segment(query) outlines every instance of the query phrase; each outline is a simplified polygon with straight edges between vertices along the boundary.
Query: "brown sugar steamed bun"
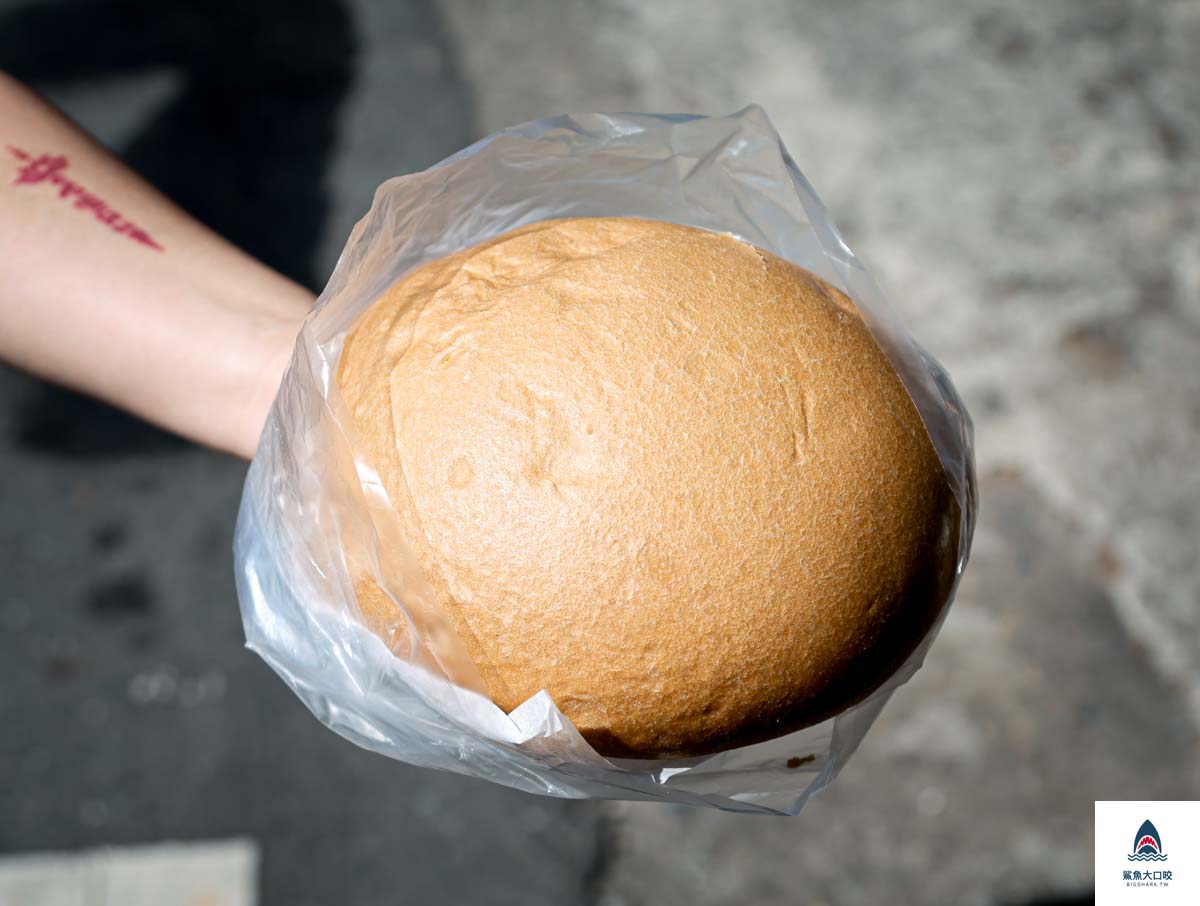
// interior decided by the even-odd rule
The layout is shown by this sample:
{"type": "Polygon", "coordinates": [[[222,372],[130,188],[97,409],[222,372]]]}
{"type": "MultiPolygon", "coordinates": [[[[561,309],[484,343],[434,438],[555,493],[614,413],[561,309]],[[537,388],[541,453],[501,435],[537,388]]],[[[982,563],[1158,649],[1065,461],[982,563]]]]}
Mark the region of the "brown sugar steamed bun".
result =
{"type": "MultiPolygon", "coordinates": [[[[386,291],[355,325],[339,360],[338,383],[427,580],[476,662],[493,701],[508,712],[543,688],[601,754],[658,757],[704,754],[782,734],[829,717],[871,693],[917,645],[935,619],[953,581],[958,510],[925,428],[903,385],[848,298],[807,271],[724,234],[641,219],[601,218],[538,222],[413,270],[386,291]]],[[[356,583],[365,620],[374,628],[397,624],[395,605],[370,579],[356,583]]]]}

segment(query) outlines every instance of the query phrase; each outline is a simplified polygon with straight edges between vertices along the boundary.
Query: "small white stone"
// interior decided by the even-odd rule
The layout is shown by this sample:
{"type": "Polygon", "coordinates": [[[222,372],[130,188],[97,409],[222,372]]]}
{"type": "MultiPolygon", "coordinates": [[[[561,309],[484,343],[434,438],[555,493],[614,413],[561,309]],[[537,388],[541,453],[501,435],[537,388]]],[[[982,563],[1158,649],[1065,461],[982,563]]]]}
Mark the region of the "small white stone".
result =
{"type": "Polygon", "coordinates": [[[947,803],[947,798],[945,794],[940,788],[933,786],[927,786],[919,792],[916,803],[918,812],[925,817],[932,818],[941,815],[945,810],[947,803]]]}
{"type": "Polygon", "coordinates": [[[154,702],[166,702],[175,697],[177,689],[177,671],[169,665],[160,665],[149,671],[137,674],[131,678],[128,688],[128,694],[131,700],[139,704],[146,704],[154,702]]]}

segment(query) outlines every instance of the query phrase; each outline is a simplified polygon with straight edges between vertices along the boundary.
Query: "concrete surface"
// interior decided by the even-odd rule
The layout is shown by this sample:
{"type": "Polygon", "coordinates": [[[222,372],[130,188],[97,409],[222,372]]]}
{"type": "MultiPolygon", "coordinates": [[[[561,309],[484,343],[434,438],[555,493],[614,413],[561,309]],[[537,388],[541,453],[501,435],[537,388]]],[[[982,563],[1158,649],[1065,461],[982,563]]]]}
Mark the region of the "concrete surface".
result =
{"type": "Polygon", "coordinates": [[[446,0],[435,3],[289,4],[287,37],[270,2],[236,25],[251,34],[220,59],[247,95],[226,130],[210,51],[231,29],[198,4],[180,4],[139,43],[83,39],[128,32],[131,9],[150,22],[161,7],[125,1],[114,25],[65,26],[82,6],[0,5],[0,65],[30,77],[204,217],[280,268],[318,284],[382,178],[426,165],[495,127],[570,109],[726,110],[761,102],[848,237],[920,340],[951,370],[976,419],[982,502],[975,554],[955,608],[922,673],[897,696],[840,779],[796,820],[763,820],[645,806],[551,802],[394,764],[359,752],[321,729],[239,645],[227,547],[242,468],[8,372],[0,374],[0,470],[3,486],[0,670],[0,850],[12,852],[161,839],[247,834],[263,847],[262,903],[486,902],[643,904],[804,903],[1070,903],[1090,901],[1092,801],[1099,798],[1198,798],[1200,705],[1200,230],[1200,6],[1193,2],[902,0],[881,6],[817,0],[731,4],[446,0]],[[35,43],[50,21],[74,61],[57,69],[35,43]],[[307,107],[307,119],[277,113],[267,129],[247,130],[263,110],[307,107]],[[201,163],[180,175],[181,144],[201,163]]]}
{"type": "Polygon", "coordinates": [[[0,906],[257,906],[256,875],[258,852],[252,840],[229,840],[131,847],[110,847],[68,854],[37,854],[19,857],[0,857],[0,906]]]}

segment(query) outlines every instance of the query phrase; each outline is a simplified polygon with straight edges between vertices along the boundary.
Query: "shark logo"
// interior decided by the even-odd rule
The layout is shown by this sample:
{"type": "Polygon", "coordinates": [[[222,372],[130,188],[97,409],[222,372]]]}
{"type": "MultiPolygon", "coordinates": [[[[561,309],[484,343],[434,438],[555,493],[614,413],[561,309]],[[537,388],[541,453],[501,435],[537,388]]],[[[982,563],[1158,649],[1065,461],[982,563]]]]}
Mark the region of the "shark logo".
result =
{"type": "Polygon", "coordinates": [[[1167,856],[1163,849],[1160,836],[1156,828],[1149,820],[1145,820],[1137,831],[1132,851],[1126,858],[1130,861],[1165,861],[1167,856]]]}

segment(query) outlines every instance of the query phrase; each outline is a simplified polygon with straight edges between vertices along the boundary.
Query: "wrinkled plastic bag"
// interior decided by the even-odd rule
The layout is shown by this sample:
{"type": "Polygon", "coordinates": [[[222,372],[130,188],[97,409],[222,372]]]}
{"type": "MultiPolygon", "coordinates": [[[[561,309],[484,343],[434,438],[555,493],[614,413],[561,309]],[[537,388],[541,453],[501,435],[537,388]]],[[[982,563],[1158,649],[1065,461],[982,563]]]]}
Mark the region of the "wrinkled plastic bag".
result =
{"type": "Polygon", "coordinates": [[[265,659],[324,724],[360,746],[408,763],[475,776],[534,793],[575,798],[596,797],[669,801],[745,812],[794,813],[837,774],[895,689],[919,668],[937,625],[884,687],[832,719],[780,738],[699,758],[663,760],[605,759],[589,746],[544,690],[507,715],[484,696],[478,672],[424,585],[377,474],[362,454],[355,427],[333,379],[343,338],[360,314],[409,269],[529,223],[557,217],[636,216],[727,232],[811,270],[852,297],[916,403],[960,505],[958,571],[966,562],[976,509],[970,420],[948,377],[907,335],[789,156],[762,109],[753,106],[729,117],[591,115],[556,117],[495,133],[421,173],[390,179],[378,189],[370,213],[355,227],[327,287],[303,326],[246,480],[235,540],[237,583],[248,646],[265,659]],[[410,657],[399,657],[360,623],[351,578],[366,571],[406,613],[410,657]]]}

